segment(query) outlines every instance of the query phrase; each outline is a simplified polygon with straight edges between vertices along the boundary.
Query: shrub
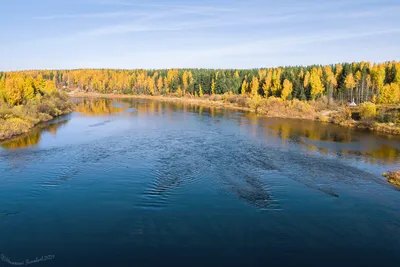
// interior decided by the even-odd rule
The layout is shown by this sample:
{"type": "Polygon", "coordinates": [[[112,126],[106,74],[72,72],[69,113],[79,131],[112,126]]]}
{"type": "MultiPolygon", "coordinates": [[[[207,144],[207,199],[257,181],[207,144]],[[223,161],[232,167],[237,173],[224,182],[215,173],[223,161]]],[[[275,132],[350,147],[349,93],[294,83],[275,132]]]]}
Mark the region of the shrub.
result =
{"type": "Polygon", "coordinates": [[[396,171],[394,172],[384,173],[383,176],[387,178],[389,183],[390,183],[398,187],[400,187],[400,171],[396,171]]]}
{"type": "Polygon", "coordinates": [[[328,102],[328,98],[326,96],[322,96],[317,100],[312,101],[311,103],[314,107],[316,111],[320,111],[324,110],[329,109],[328,102]]]}
{"type": "Polygon", "coordinates": [[[360,116],[362,120],[370,120],[376,117],[376,106],[374,103],[368,102],[363,102],[359,107],[360,116]]]}
{"type": "Polygon", "coordinates": [[[215,95],[211,95],[209,99],[211,100],[209,101],[221,101],[223,99],[221,95],[213,94],[215,95]]]}
{"type": "Polygon", "coordinates": [[[343,108],[336,112],[332,115],[333,122],[336,124],[343,124],[350,120],[351,120],[352,113],[351,113],[350,109],[346,108],[343,108]]]}
{"type": "Polygon", "coordinates": [[[380,109],[377,113],[377,121],[383,123],[399,123],[400,121],[400,115],[398,111],[397,110],[393,111],[389,111],[384,109],[380,109]]]}
{"type": "Polygon", "coordinates": [[[254,95],[248,98],[247,98],[246,102],[246,106],[251,108],[255,110],[257,113],[258,111],[259,106],[261,99],[262,101],[262,97],[261,96],[257,94],[258,95],[254,95]]]}
{"type": "Polygon", "coordinates": [[[228,101],[226,102],[233,103],[237,103],[238,101],[237,102],[238,96],[236,95],[232,95],[234,96],[228,96],[226,100],[228,101]]]}
{"type": "Polygon", "coordinates": [[[232,103],[236,103],[239,107],[248,107],[247,104],[247,97],[243,95],[235,95],[237,96],[232,96],[228,98],[228,101],[232,103]]]}
{"type": "Polygon", "coordinates": [[[4,120],[0,120],[0,140],[9,138],[17,134],[26,133],[32,126],[33,128],[33,124],[29,123],[29,122],[19,118],[9,118],[11,119],[4,120]]]}

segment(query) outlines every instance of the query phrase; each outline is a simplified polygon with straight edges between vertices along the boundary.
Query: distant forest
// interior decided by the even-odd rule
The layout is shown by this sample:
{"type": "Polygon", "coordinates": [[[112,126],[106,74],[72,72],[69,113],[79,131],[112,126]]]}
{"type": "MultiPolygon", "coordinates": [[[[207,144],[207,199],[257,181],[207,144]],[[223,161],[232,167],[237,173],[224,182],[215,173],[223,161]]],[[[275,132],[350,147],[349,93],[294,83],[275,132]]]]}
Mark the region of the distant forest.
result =
{"type": "Polygon", "coordinates": [[[37,70],[0,73],[0,100],[11,105],[21,104],[45,92],[50,92],[58,89],[73,90],[77,89],[86,92],[130,94],[169,95],[182,96],[187,95],[198,96],[218,94],[237,94],[260,97],[277,97],[287,100],[296,99],[305,100],[315,100],[324,96],[341,104],[353,100],[358,103],[368,101],[385,104],[400,103],[400,62],[393,61],[379,64],[373,64],[369,62],[347,63],[323,66],[317,65],[305,67],[297,66],[246,70],[224,69],[180,69],[158,70],[125,70],[103,69],[55,70],[37,70]]]}

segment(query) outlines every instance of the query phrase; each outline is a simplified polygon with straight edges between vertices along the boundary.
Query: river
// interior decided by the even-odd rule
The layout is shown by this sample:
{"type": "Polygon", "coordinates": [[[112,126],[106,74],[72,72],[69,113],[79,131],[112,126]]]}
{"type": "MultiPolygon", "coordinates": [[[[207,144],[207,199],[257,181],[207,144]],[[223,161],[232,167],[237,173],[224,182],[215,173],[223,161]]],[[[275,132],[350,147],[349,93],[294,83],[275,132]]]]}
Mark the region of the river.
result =
{"type": "Polygon", "coordinates": [[[258,117],[250,113],[181,104],[132,99],[77,99],[76,112],[36,128],[28,134],[0,144],[0,240],[1,266],[38,260],[28,265],[38,266],[398,266],[400,260],[400,191],[387,182],[381,173],[400,168],[400,138],[347,128],[318,122],[258,117]]]}

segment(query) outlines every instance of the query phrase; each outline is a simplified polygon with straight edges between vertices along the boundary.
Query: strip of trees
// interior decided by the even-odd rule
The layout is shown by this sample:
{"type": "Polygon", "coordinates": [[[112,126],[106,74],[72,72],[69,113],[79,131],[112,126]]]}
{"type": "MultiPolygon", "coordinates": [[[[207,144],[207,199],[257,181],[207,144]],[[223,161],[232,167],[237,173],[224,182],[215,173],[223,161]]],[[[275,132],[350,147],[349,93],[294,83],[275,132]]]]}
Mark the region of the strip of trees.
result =
{"type": "Polygon", "coordinates": [[[379,64],[373,64],[369,62],[347,63],[326,66],[316,65],[304,67],[301,66],[246,70],[224,69],[217,70],[211,69],[180,69],[158,70],[123,70],[101,69],[57,70],[40,70],[0,73],[0,100],[13,105],[21,104],[27,100],[33,99],[39,94],[63,88],[70,90],[78,89],[87,92],[114,93],[122,94],[183,95],[187,94],[201,96],[205,94],[238,94],[261,97],[268,97],[273,96],[288,100],[296,98],[302,100],[314,100],[326,95],[328,100],[343,103],[353,100],[357,103],[369,101],[377,103],[388,104],[400,103],[400,62],[393,61],[379,64]]]}

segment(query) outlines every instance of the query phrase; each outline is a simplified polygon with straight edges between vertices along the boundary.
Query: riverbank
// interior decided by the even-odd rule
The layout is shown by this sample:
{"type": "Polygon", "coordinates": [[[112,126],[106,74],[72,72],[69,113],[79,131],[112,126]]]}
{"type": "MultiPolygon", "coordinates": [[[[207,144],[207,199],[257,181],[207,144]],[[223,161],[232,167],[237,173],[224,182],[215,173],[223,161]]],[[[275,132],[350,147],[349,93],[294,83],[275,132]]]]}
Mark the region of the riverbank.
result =
{"type": "Polygon", "coordinates": [[[396,171],[394,172],[385,173],[382,175],[388,179],[388,182],[397,187],[400,187],[400,171],[396,171]]]}
{"type": "Polygon", "coordinates": [[[11,106],[4,104],[0,104],[0,141],[4,141],[29,132],[32,128],[41,123],[49,121],[57,117],[70,113],[74,110],[74,105],[70,100],[66,93],[52,92],[41,97],[36,100],[30,100],[23,105],[11,106]]]}
{"type": "MultiPolygon", "coordinates": [[[[396,123],[389,122],[385,123],[379,122],[371,118],[355,120],[353,117],[357,117],[359,112],[359,108],[351,108],[335,105],[329,105],[325,99],[317,101],[301,101],[296,99],[287,101],[275,97],[265,98],[252,98],[247,96],[237,95],[219,95],[199,97],[187,96],[183,97],[169,96],[134,95],[114,94],[85,93],[70,94],[70,97],[85,97],[108,98],[120,98],[149,99],[158,101],[173,102],[192,105],[197,105],[209,107],[233,109],[243,111],[253,112],[261,116],[269,117],[312,120],[333,123],[341,126],[362,129],[390,135],[400,135],[400,126],[396,123]]],[[[379,116],[386,116],[386,114],[382,114],[379,116]]]]}

